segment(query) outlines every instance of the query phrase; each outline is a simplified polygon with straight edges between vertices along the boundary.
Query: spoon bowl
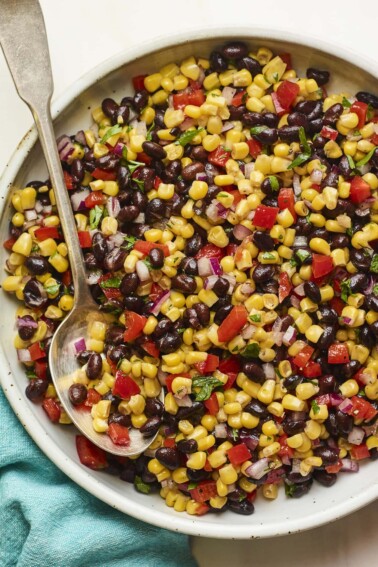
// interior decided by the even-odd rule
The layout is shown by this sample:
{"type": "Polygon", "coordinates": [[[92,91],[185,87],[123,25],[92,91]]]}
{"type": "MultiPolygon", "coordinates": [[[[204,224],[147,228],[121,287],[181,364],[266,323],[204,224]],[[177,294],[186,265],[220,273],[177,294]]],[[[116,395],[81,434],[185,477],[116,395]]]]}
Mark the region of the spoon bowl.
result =
{"type": "MultiPolygon", "coordinates": [[[[88,338],[88,326],[95,321],[105,321],[107,316],[99,311],[99,307],[93,299],[87,284],[84,261],[78,238],[76,225],[64,179],[54,133],[50,109],[50,103],[53,91],[53,82],[46,31],[43,16],[38,0],[24,0],[18,3],[11,0],[0,0],[1,17],[0,22],[0,42],[16,88],[20,96],[31,109],[36,125],[53,188],[61,225],[68,251],[74,289],[74,305],[53,336],[49,353],[49,369],[58,396],[66,412],[76,427],[92,442],[107,452],[121,456],[133,456],[141,453],[149,447],[158,434],[145,438],[138,429],[130,428],[130,443],[126,446],[115,445],[108,435],[98,433],[93,429],[91,413],[75,409],[69,400],[68,391],[78,366],[74,344],[79,338],[88,338]]],[[[159,397],[163,400],[163,389],[159,397]]]]}

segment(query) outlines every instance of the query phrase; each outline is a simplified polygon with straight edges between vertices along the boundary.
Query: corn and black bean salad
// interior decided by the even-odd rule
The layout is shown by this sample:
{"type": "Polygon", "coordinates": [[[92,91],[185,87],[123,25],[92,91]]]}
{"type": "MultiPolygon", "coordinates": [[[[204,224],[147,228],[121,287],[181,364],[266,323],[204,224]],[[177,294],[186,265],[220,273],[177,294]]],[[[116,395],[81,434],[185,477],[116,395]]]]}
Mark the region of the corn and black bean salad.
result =
{"type": "MultiPolygon", "coordinates": [[[[93,415],[93,427],[119,445],[128,444],[130,426],[139,429],[148,438],[158,433],[149,450],[136,458],[122,459],[105,453],[78,434],[77,449],[82,464],[116,474],[143,493],[158,492],[174,510],[196,515],[225,510],[251,515],[259,486],[265,499],[276,499],[280,485],[291,498],[308,493],[314,481],[326,486],[334,485],[340,472],[357,472],[361,461],[378,457],[378,201],[378,97],[368,92],[327,94],[328,71],[309,67],[304,77],[297,76],[288,53],[274,54],[264,46],[253,52],[237,40],[211,52],[209,58],[189,57],[180,63],[169,63],[155,73],[133,77],[134,94],[117,101],[107,97],[92,113],[95,124],[90,129],[59,137],[58,148],[71,200],[92,294],[110,322],[93,324],[88,339],[75,342],[78,367],[69,393],[72,404],[93,415]],[[164,403],[158,398],[164,387],[164,403]]],[[[47,355],[53,332],[73,306],[74,294],[67,251],[56,210],[53,189],[48,181],[32,181],[12,195],[14,211],[5,247],[9,252],[2,289],[18,297],[16,348],[29,380],[25,396],[40,404],[53,422],[70,423],[50,382],[47,355]]]]}

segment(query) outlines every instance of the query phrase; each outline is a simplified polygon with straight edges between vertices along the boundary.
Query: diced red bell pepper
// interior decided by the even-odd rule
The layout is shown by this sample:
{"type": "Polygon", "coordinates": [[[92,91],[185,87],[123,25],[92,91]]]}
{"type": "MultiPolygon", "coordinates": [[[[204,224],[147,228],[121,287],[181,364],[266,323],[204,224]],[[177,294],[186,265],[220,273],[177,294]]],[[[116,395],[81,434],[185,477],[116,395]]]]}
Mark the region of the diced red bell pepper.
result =
{"type": "Polygon", "coordinates": [[[227,390],[233,387],[233,385],[235,382],[237,377],[237,373],[229,372],[227,373],[228,379],[226,383],[223,388],[225,390],[227,390]]]}
{"type": "Polygon", "coordinates": [[[215,355],[209,354],[208,354],[206,359],[194,365],[197,370],[200,374],[206,374],[212,372],[213,372],[218,368],[219,364],[219,357],[215,355]]]}
{"type": "Polygon", "coordinates": [[[138,75],[133,77],[132,80],[133,86],[135,91],[145,90],[144,89],[144,79],[149,75],[145,74],[141,74],[143,75],[138,75]]]}
{"type": "Polygon", "coordinates": [[[201,106],[205,101],[205,95],[202,89],[196,89],[189,92],[184,92],[173,94],[172,99],[173,105],[175,109],[181,109],[186,108],[184,107],[188,105],[201,106]]]}
{"type": "Polygon", "coordinates": [[[219,404],[218,399],[215,392],[212,392],[212,393],[209,399],[208,399],[203,402],[205,407],[206,407],[207,411],[210,415],[214,416],[218,413],[219,409],[219,404]]]}
{"type": "Polygon", "coordinates": [[[163,442],[164,447],[168,447],[169,448],[175,447],[176,443],[176,442],[174,437],[167,437],[169,438],[165,438],[163,442]]]}
{"type": "Polygon", "coordinates": [[[91,247],[92,243],[92,239],[91,235],[89,231],[78,231],[78,236],[80,247],[84,249],[89,248],[91,247]]]}
{"type": "Polygon", "coordinates": [[[239,361],[235,356],[231,356],[227,358],[222,360],[221,360],[218,367],[219,371],[225,374],[232,373],[236,373],[240,372],[240,370],[241,366],[239,361]]]}
{"type": "Polygon", "coordinates": [[[63,176],[64,180],[67,190],[71,190],[74,188],[73,183],[73,178],[71,174],[65,170],[63,170],[63,176]]]}
{"type": "Polygon", "coordinates": [[[330,307],[335,310],[340,317],[345,306],[345,304],[341,298],[339,297],[334,296],[330,301],[330,307]]]}
{"type": "Polygon", "coordinates": [[[116,173],[114,172],[104,170],[100,168],[95,168],[91,174],[93,178],[98,179],[100,179],[106,181],[115,181],[116,179],[116,173]]]}
{"type": "Polygon", "coordinates": [[[294,192],[292,188],[283,188],[279,191],[278,200],[278,205],[280,210],[289,209],[294,219],[294,223],[297,219],[297,215],[295,209],[295,199],[294,192]]]}
{"type": "Polygon", "coordinates": [[[217,146],[219,147],[209,153],[208,157],[208,161],[214,165],[218,167],[224,167],[227,162],[231,157],[231,151],[225,149],[221,146],[217,146]]]}
{"type": "Polygon", "coordinates": [[[289,53],[283,53],[279,54],[279,56],[284,63],[286,63],[286,70],[284,71],[287,71],[292,69],[292,63],[291,54],[289,53]]]}
{"type": "Polygon", "coordinates": [[[112,391],[113,394],[122,398],[123,399],[128,399],[132,396],[140,393],[140,388],[138,384],[130,377],[118,370],[116,374],[115,382],[112,391]]]}
{"type": "Polygon", "coordinates": [[[34,361],[42,359],[46,357],[46,352],[42,349],[40,344],[39,342],[35,342],[28,347],[28,350],[32,361],[34,361]]]}
{"type": "Polygon", "coordinates": [[[191,374],[187,373],[181,373],[179,374],[171,374],[167,376],[165,381],[165,385],[168,391],[168,392],[172,392],[172,383],[175,378],[179,376],[189,378],[191,374]]]}
{"type": "Polygon", "coordinates": [[[213,244],[209,243],[202,247],[196,255],[194,259],[198,260],[202,258],[215,258],[219,260],[223,259],[224,253],[223,249],[213,244]]]}
{"type": "Polygon", "coordinates": [[[136,161],[141,162],[147,165],[151,164],[152,158],[142,151],[142,152],[137,153],[137,156],[136,161]]]}
{"type": "Polygon", "coordinates": [[[293,358],[293,362],[298,368],[302,369],[306,366],[314,352],[314,348],[309,345],[307,345],[293,358]]]}
{"type": "Polygon", "coordinates": [[[312,271],[313,277],[317,279],[322,277],[331,273],[334,268],[333,260],[331,256],[326,256],[321,254],[317,254],[313,253],[312,256],[312,271]]]}
{"type": "MultiPolygon", "coordinates": [[[[271,93],[276,95],[273,99],[274,104],[279,103],[279,107],[286,112],[290,109],[299,93],[300,89],[299,85],[288,80],[284,80],[278,87],[276,93],[271,93]]],[[[278,114],[278,111],[276,106],[276,110],[278,114]]]]}
{"type": "Polygon", "coordinates": [[[285,298],[289,296],[293,288],[290,278],[287,273],[288,272],[281,272],[279,276],[279,303],[283,302],[285,298]]]}
{"type": "Polygon", "coordinates": [[[101,399],[101,394],[98,392],[93,388],[89,388],[87,391],[87,397],[84,403],[86,407],[92,407],[98,403],[101,399]]]}
{"type": "Polygon", "coordinates": [[[332,406],[330,394],[326,393],[328,394],[319,395],[321,396],[316,397],[315,402],[316,400],[317,405],[325,405],[328,407],[332,406]]]}
{"type": "Polygon", "coordinates": [[[361,419],[365,421],[369,421],[375,417],[378,413],[378,412],[371,403],[363,398],[357,396],[353,396],[350,400],[352,402],[353,406],[347,413],[357,419],[361,419]]]}
{"type": "Polygon", "coordinates": [[[199,504],[196,509],[195,511],[195,515],[200,516],[205,515],[210,509],[210,508],[207,504],[203,503],[197,503],[199,504]]]}
{"type": "Polygon", "coordinates": [[[263,145],[257,140],[253,138],[251,139],[246,141],[247,144],[249,148],[249,153],[255,160],[261,153],[263,145]]]}
{"type": "Polygon", "coordinates": [[[255,214],[253,220],[254,225],[260,228],[264,228],[271,229],[274,225],[279,211],[279,207],[272,207],[263,205],[259,205],[255,210],[255,214]]]}
{"type": "Polygon", "coordinates": [[[246,95],[246,91],[244,90],[239,92],[232,98],[231,105],[235,107],[238,107],[244,104],[244,100],[246,95]]]}
{"type": "Polygon", "coordinates": [[[195,488],[190,490],[191,497],[197,502],[203,503],[217,496],[217,492],[216,483],[214,480],[204,480],[199,483],[195,488]]]}
{"type": "Polygon", "coordinates": [[[350,112],[353,113],[357,114],[359,121],[357,125],[357,129],[361,129],[365,124],[367,115],[368,107],[366,103],[358,101],[355,101],[350,108],[350,112]]]}
{"type": "Polygon", "coordinates": [[[147,321],[147,318],[136,313],[132,311],[125,311],[125,324],[124,341],[129,342],[133,340],[139,336],[142,332],[145,325],[147,321]]]}
{"type": "Polygon", "coordinates": [[[226,253],[226,255],[230,255],[232,256],[235,254],[238,247],[238,245],[234,243],[229,243],[225,249],[226,253]]]}
{"type": "Polygon", "coordinates": [[[57,401],[53,398],[45,398],[42,403],[42,407],[45,412],[50,420],[51,421],[55,423],[59,422],[59,421],[61,414],[61,410],[60,406],[57,401]]]}
{"type": "Polygon", "coordinates": [[[354,176],[350,183],[350,197],[351,201],[355,204],[360,204],[371,196],[371,189],[369,185],[362,177],[358,176],[354,176]]]}
{"type": "Polygon", "coordinates": [[[346,345],[342,343],[334,343],[329,347],[328,352],[328,364],[341,364],[348,363],[350,360],[348,349],[346,345]]]}
{"type": "Polygon", "coordinates": [[[160,185],[162,182],[161,178],[159,176],[155,176],[154,181],[154,189],[158,189],[160,185]]]}
{"type": "Polygon", "coordinates": [[[341,469],[343,465],[341,459],[338,459],[338,462],[332,465],[325,467],[326,472],[334,474],[337,474],[341,469]]]}
{"type": "Polygon", "coordinates": [[[155,248],[160,248],[163,252],[165,257],[169,256],[169,249],[167,245],[159,243],[149,242],[150,241],[137,240],[134,245],[134,249],[142,253],[143,254],[148,255],[151,250],[155,248]]]}
{"type": "Polygon", "coordinates": [[[351,458],[354,460],[361,460],[366,459],[370,457],[370,453],[368,448],[367,448],[366,444],[363,444],[359,445],[352,445],[350,451],[351,458]]]}
{"type": "Polygon", "coordinates": [[[3,242],[3,247],[7,250],[12,250],[12,248],[15,243],[17,239],[12,237],[8,239],[3,242]]]}
{"type": "Polygon", "coordinates": [[[98,206],[103,205],[106,201],[107,200],[105,195],[100,191],[93,191],[86,197],[84,201],[86,208],[90,209],[95,207],[96,205],[98,206]]]}
{"type": "Polygon", "coordinates": [[[224,191],[228,193],[234,197],[232,208],[235,208],[244,198],[244,196],[240,193],[238,189],[234,189],[234,186],[230,185],[231,186],[222,187],[222,191],[224,191]]]}
{"type": "Polygon", "coordinates": [[[235,305],[231,311],[221,324],[218,329],[218,338],[220,342],[227,342],[234,338],[241,330],[246,323],[247,322],[248,312],[244,306],[245,305],[235,305]]]}
{"type": "Polygon", "coordinates": [[[130,437],[128,428],[117,423],[113,422],[109,424],[107,432],[112,441],[115,445],[124,446],[129,445],[130,441],[130,437]]]}
{"type": "Polygon", "coordinates": [[[107,459],[105,451],[98,447],[83,435],[76,435],[76,447],[77,451],[81,464],[95,470],[102,469],[107,467],[107,459]]]}
{"type": "Polygon", "coordinates": [[[151,340],[148,340],[141,345],[143,349],[144,350],[151,356],[155,358],[159,358],[160,352],[156,344],[151,340]]]}
{"type": "Polygon", "coordinates": [[[320,132],[320,136],[322,136],[324,138],[335,141],[338,135],[338,131],[328,126],[323,126],[322,130],[320,132]]]}
{"type": "Polygon", "coordinates": [[[371,143],[376,146],[378,146],[378,134],[374,134],[370,139],[371,143]]]}
{"type": "Polygon", "coordinates": [[[283,457],[287,456],[290,460],[294,455],[294,449],[288,446],[287,443],[288,434],[283,434],[277,439],[281,447],[278,453],[278,456],[283,457]]]}
{"type": "Polygon", "coordinates": [[[38,228],[34,233],[38,241],[42,242],[43,241],[49,238],[56,239],[60,239],[60,235],[58,230],[57,227],[43,227],[45,226],[38,228]]]}
{"type": "Polygon", "coordinates": [[[110,300],[119,299],[122,297],[122,294],[120,290],[116,288],[103,288],[102,291],[106,298],[106,299],[110,300]]]}
{"type": "Polygon", "coordinates": [[[46,380],[47,378],[47,374],[48,366],[47,361],[43,360],[36,360],[35,362],[34,369],[35,375],[40,379],[46,380]]]}
{"type": "Polygon", "coordinates": [[[155,301],[161,297],[164,293],[164,291],[157,283],[153,282],[149,296],[149,297],[151,301],[155,301]]]}
{"type": "Polygon", "coordinates": [[[250,451],[245,443],[241,443],[232,447],[226,451],[228,458],[230,462],[233,466],[237,466],[241,464],[250,459],[252,455],[250,451]]]}
{"type": "Polygon", "coordinates": [[[313,361],[309,361],[306,366],[302,369],[302,374],[307,378],[314,378],[318,377],[322,375],[322,371],[321,367],[319,363],[313,361]]]}
{"type": "Polygon", "coordinates": [[[68,287],[72,282],[72,276],[71,269],[70,271],[69,269],[65,271],[62,276],[62,282],[64,286],[68,287]]]}

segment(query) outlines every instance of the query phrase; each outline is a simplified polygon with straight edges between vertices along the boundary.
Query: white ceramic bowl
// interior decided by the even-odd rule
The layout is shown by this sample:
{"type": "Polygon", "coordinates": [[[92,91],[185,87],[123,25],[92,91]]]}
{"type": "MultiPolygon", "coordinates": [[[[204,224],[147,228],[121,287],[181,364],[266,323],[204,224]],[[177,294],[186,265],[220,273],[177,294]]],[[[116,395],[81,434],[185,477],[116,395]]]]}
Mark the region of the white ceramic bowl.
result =
{"type": "MultiPolygon", "coordinates": [[[[291,500],[285,497],[283,489],[277,501],[269,502],[258,496],[255,514],[251,516],[240,516],[230,512],[195,517],[174,512],[159,496],[146,496],[136,492],[132,486],[105,473],[92,471],[79,463],[74,442],[75,428],[54,425],[47,418],[41,408],[29,402],[24,395],[26,379],[17,359],[11,331],[17,301],[3,292],[1,298],[2,313],[0,324],[0,360],[1,384],[12,407],[29,434],[49,458],[76,483],[111,506],[139,519],[161,527],[193,535],[234,539],[244,539],[288,534],[325,524],[362,507],[378,497],[378,470],[376,462],[364,464],[357,475],[341,474],[337,484],[328,489],[315,483],[309,494],[298,500],[291,500]]],[[[120,99],[131,91],[130,77],[158,69],[164,64],[174,60],[180,60],[192,53],[206,56],[215,47],[230,39],[244,39],[251,47],[264,45],[278,52],[291,52],[294,66],[302,72],[309,66],[330,69],[332,78],[328,88],[329,92],[348,92],[353,94],[359,90],[378,91],[377,68],[351,53],[341,52],[339,48],[302,37],[263,30],[226,28],[219,30],[214,29],[157,40],[120,54],[96,68],[76,83],[53,106],[56,134],[72,133],[91,124],[90,109],[99,105],[104,97],[109,96],[120,99]]],[[[1,182],[1,203],[0,242],[8,238],[8,223],[10,216],[9,186],[23,187],[27,180],[43,179],[47,176],[35,130],[31,129],[27,134],[15,152],[1,182]]],[[[2,267],[7,254],[3,250],[0,254],[0,262],[2,267]]]]}

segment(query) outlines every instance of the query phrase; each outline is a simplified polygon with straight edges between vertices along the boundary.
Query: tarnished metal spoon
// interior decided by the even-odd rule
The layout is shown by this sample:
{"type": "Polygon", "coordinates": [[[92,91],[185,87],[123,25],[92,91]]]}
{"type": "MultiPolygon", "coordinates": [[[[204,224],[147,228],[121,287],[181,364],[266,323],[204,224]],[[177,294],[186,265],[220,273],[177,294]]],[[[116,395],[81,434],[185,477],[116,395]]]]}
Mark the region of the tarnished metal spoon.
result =
{"type": "Polygon", "coordinates": [[[109,436],[94,431],[90,413],[77,410],[71,403],[68,396],[68,389],[72,382],[71,376],[79,367],[74,352],[74,343],[82,337],[86,338],[88,326],[91,322],[106,320],[92,297],[87,284],[83,258],[78,239],[76,226],[69,197],[65,186],[53,128],[50,110],[50,104],[53,91],[53,83],[47,38],[42,12],[38,0],[0,0],[0,42],[18,93],[30,108],[35,121],[53,187],[61,225],[68,250],[74,288],[74,307],[57,329],[52,339],[49,355],[49,366],[53,382],[62,405],[74,424],[85,436],[102,449],[117,455],[128,456],[139,454],[148,448],[157,435],[145,439],[138,429],[130,428],[130,444],[124,447],[113,444],[109,436]]]}

